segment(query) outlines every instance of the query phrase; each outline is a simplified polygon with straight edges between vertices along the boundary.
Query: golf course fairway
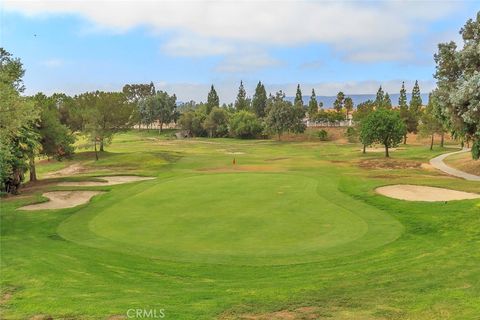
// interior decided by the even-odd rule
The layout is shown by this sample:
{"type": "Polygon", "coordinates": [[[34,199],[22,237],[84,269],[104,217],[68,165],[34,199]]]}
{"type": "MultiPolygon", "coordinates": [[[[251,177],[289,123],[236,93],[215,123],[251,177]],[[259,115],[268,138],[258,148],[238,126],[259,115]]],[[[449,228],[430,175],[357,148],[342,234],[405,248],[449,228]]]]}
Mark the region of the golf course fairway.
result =
{"type": "Polygon", "coordinates": [[[1,204],[1,237],[0,318],[9,320],[26,319],[124,320],[129,309],[163,310],[164,319],[198,320],[269,319],[330,319],[399,320],[476,319],[480,313],[479,251],[480,199],[427,202],[394,199],[377,193],[378,188],[391,185],[427,186],[480,194],[478,182],[453,178],[426,166],[430,159],[452,149],[409,144],[395,151],[390,160],[375,152],[361,153],[361,145],[318,141],[295,142],[263,140],[213,139],[177,139],[150,131],[118,133],[97,162],[93,153],[79,151],[71,161],[44,161],[37,166],[40,182],[24,189],[21,195],[4,198],[1,204]],[[76,191],[96,192],[89,202],[71,208],[28,211],[19,208],[49,200],[43,194],[76,191]],[[99,176],[133,176],[154,178],[112,185],[98,183],[99,176]],[[76,174],[62,175],[66,168],[80,168],[76,174]]]}

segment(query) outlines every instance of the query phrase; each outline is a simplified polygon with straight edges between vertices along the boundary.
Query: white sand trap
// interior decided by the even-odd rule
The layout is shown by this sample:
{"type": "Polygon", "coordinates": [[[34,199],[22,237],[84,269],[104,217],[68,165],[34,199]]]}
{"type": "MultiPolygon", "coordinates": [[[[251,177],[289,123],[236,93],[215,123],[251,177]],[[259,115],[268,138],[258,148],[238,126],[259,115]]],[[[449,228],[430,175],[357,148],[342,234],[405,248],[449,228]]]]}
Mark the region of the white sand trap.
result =
{"type": "Polygon", "coordinates": [[[480,198],[480,194],[458,191],[435,187],[412,185],[391,185],[377,188],[376,192],[385,196],[397,199],[411,201],[425,201],[429,202],[474,199],[480,198]]]}
{"type": "Polygon", "coordinates": [[[34,210],[57,209],[70,208],[86,203],[94,196],[104,192],[96,191],[55,191],[51,192],[47,192],[42,195],[50,199],[50,201],[45,202],[36,204],[28,205],[18,209],[25,210],[34,210]]]}
{"type": "Polygon", "coordinates": [[[105,181],[86,181],[66,182],[62,182],[57,185],[59,186],[104,186],[122,184],[132,182],[148,180],[155,179],[151,177],[129,176],[104,176],[100,177],[94,177],[105,181]]]}

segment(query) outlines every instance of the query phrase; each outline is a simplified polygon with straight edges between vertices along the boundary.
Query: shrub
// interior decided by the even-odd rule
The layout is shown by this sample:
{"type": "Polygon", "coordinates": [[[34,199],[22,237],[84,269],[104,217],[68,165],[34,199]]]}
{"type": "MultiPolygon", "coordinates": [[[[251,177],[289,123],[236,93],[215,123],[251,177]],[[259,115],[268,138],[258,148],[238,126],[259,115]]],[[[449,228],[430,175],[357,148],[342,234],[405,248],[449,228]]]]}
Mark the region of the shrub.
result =
{"type": "Polygon", "coordinates": [[[358,134],[354,127],[348,127],[345,133],[346,139],[347,137],[348,142],[353,143],[358,142],[358,134]]]}
{"type": "Polygon", "coordinates": [[[254,138],[261,134],[263,129],[262,125],[256,115],[252,113],[245,110],[241,110],[233,115],[231,120],[230,127],[231,134],[235,137],[245,139],[254,138]]]}
{"type": "Polygon", "coordinates": [[[318,137],[321,141],[327,141],[328,139],[328,132],[326,130],[322,129],[323,130],[318,131],[317,135],[318,137]]]}
{"type": "Polygon", "coordinates": [[[208,115],[204,121],[203,126],[208,133],[210,137],[223,137],[227,136],[228,132],[229,117],[228,113],[224,108],[214,107],[208,115]]]}

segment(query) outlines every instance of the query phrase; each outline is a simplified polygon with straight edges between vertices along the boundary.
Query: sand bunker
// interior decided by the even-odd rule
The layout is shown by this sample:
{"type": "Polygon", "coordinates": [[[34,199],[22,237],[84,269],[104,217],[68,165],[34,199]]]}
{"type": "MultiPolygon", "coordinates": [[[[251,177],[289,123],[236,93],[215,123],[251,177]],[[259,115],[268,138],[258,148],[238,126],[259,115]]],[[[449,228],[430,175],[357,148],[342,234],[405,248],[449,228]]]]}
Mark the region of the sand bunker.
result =
{"type": "Polygon", "coordinates": [[[61,186],[104,186],[122,184],[132,182],[148,180],[155,179],[152,177],[128,176],[103,176],[101,177],[95,177],[96,179],[100,179],[105,181],[84,181],[66,182],[62,182],[57,185],[61,186]]]}
{"type": "Polygon", "coordinates": [[[76,163],[60,170],[48,173],[44,175],[43,174],[43,178],[52,178],[63,177],[78,174],[86,171],[86,169],[81,165],[77,163],[76,163]]]}
{"type": "Polygon", "coordinates": [[[456,200],[475,199],[480,198],[480,194],[458,191],[435,187],[412,185],[391,185],[377,188],[376,192],[385,196],[397,199],[411,201],[425,201],[429,202],[440,201],[449,201],[456,200]]]}
{"type": "Polygon", "coordinates": [[[43,196],[48,198],[51,200],[46,202],[24,206],[18,209],[25,210],[34,210],[57,209],[70,208],[86,203],[94,196],[104,192],[96,191],[54,191],[44,193],[43,196]]]}

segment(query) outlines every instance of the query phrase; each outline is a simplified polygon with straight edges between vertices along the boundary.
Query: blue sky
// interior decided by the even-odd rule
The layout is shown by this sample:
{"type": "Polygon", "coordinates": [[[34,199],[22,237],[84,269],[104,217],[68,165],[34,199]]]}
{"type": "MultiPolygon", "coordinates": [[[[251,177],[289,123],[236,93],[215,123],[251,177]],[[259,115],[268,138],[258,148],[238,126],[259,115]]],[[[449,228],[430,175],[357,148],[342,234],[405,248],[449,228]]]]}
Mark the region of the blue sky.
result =
{"type": "Polygon", "coordinates": [[[294,95],[296,84],[300,82],[304,94],[309,94],[314,87],[318,95],[333,95],[340,90],[350,94],[373,93],[381,83],[390,93],[397,93],[403,80],[410,91],[414,80],[419,80],[424,93],[434,88],[433,74],[434,68],[433,56],[437,43],[452,40],[460,42],[458,31],[480,8],[479,1],[347,1],[194,1],[6,1],[0,2],[1,10],[0,40],[3,47],[22,60],[27,71],[24,79],[28,94],[42,91],[48,94],[55,92],[79,93],[89,90],[120,90],[125,83],[141,83],[153,81],[158,89],[176,93],[180,101],[205,100],[210,84],[215,84],[222,102],[234,101],[240,79],[246,84],[247,93],[251,95],[257,82],[261,80],[271,92],[282,89],[289,95],[294,95]]]}

